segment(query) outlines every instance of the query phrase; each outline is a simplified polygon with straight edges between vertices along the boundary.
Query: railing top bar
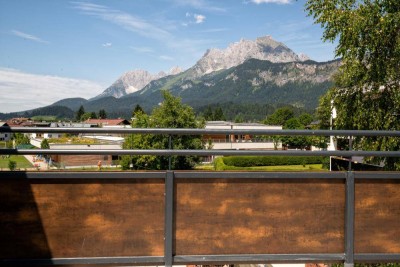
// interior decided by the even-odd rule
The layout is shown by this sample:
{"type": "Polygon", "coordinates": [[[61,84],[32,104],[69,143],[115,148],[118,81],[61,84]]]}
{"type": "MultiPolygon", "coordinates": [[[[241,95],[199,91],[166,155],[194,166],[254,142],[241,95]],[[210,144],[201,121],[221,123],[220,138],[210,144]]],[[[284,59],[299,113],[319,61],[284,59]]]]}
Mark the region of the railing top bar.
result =
{"type": "Polygon", "coordinates": [[[0,155],[36,155],[40,154],[45,155],[145,155],[168,156],[209,156],[213,155],[228,156],[234,155],[273,156],[331,156],[346,157],[357,156],[396,157],[400,157],[400,151],[319,151],[295,150],[216,150],[212,149],[208,150],[175,150],[171,149],[161,150],[154,150],[148,149],[138,150],[130,149],[132,150],[112,149],[0,149],[0,155]]]}
{"type": "Polygon", "coordinates": [[[192,129],[182,128],[178,129],[168,128],[120,128],[116,129],[110,128],[69,128],[29,127],[4,127],[0,127],[0,132],[27,133],[102,133],[117,134],[115,133],[124,134],[155,134],[178,135],[196,135],[219,134],[241,134],[264,135],[297,135],[336,136],[387,136],[400,137],[400,131],[386,131],[364,130],[277,130],[255,129],[192,129]]]}

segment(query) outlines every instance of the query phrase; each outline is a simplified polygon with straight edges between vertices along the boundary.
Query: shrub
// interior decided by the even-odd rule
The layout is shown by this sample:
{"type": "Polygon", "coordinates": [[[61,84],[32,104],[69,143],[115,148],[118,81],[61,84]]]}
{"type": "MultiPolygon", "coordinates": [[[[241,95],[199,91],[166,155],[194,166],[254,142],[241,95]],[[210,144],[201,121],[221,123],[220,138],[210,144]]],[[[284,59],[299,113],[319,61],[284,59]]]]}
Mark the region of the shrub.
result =
{"type": "Polygon", "coordinates": [[[8,166],[11,171],[14,171],[16,169],[17,163],[16,161],[10,160],[9,159],[8,166]]]}
{"type": "Polygon", "coordinates": [[[301,165],[305,166],[307,164],[320,164],[324,163],[326,157],[312,156],[299,157],[295,156],[229,156],[221,158],[224,164],[225,165],[239,167],[269,166],[292,165],[301,165]]]}

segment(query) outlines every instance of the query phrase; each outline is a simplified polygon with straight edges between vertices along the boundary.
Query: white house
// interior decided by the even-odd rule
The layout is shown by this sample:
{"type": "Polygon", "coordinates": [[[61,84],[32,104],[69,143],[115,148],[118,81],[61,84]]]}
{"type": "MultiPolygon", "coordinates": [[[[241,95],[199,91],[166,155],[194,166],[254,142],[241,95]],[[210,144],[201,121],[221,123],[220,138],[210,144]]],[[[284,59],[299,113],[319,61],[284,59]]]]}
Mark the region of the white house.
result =
{"type": "MultiPolygon", "coordinates": [[[[213,149],[236,149],[234,150],[243,149],[247,150],[264,149],[268,150],[278,149],[282,149],[282,145],[281,142],[274,143],[272,139],[264,136],[244,135],[210,134],[203,137],[206,142],[210,140],[213,149]]],[[[206,124],[205,129],[226,130],[282,130],[282,126],[276,126],[266,125],[258,123],[237,123],[222,121],[208,121],[206,124]]]]}

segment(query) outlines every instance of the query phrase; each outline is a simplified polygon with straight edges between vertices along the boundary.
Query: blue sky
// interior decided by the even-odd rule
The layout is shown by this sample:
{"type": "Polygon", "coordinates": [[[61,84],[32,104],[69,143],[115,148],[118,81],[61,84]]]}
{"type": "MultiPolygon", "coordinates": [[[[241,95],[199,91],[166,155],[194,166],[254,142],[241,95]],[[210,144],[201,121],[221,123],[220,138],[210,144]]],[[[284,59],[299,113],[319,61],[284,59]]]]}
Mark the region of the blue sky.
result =
{"type": "Polygon", "coordinates": [[[305,0],[221,0],[217,1],[201,0],[129,0],[98,1],[10,0],[0,0],[0,91],[2,95],[0,99],[0,112],[19,111],[46,105],[67,97],[80,97],[89,98],[99,94],[127,70],[143,69],[153,73],[167,71],[176,65],[186,69],[195,64],[208,48],[226,48],[230,43],[239,41],[241,38],[253,40],[261,36],[270,35],[276,40],[284,43],[297,53],[303,52],[316,61],[325,61],[334,59],[334,44],[321,42],[322,31],[319,25],[313,25],[312,19],[305,14],[304,7],[305,0]]]}

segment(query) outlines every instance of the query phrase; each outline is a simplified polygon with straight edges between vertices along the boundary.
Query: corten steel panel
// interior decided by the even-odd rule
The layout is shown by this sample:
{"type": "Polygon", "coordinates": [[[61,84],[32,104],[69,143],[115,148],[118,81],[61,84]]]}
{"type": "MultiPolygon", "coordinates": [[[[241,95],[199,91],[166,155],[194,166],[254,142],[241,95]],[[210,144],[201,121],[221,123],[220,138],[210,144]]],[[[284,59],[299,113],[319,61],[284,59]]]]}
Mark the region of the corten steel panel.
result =
{"type": "Polygon", "coordinates": [[[0,258],[44,258],[93,257],[144,256],[162,256],[164,252],[163,238],[164,228],[164,179],[75,179],[71,180],[63,179],[48,179],[44,180],[22,179],[5,179],[1,178],[0,185],[0,258]]]}
{"type": "Polygon", "coordinates": [[[400,253],[400,180],[356,180],[355,189],[355,253],[400,253]]]}
{"type": "Polygon", "coordinates": [[[344,180],[284,179],[177,179],[175,183],[176,202],[175,207],[175,255],[253,254],[325,253],[344,253],[344,225],[345,193],[344,180]]]}

